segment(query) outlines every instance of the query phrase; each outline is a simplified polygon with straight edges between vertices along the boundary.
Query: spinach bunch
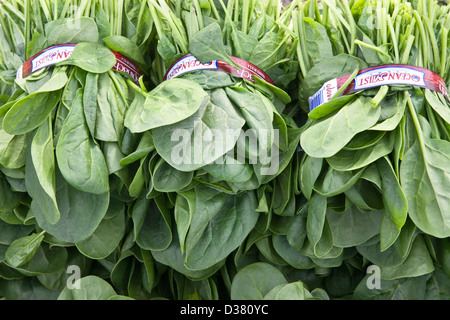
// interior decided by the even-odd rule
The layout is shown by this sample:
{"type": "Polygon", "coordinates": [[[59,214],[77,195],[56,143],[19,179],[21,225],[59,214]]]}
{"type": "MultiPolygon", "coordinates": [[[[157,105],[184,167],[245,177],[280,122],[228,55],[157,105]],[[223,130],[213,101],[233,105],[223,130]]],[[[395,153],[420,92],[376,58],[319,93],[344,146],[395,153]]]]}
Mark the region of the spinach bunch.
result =
{"type": "MultiPolygon", "coordinates": [[[[121,165],[139,162],[139,170],[134,177],[130,190],[136,201],[131,212],[137,245],[142,249],[150,250],[155,260],[192,279],[203,279],[216,274],[233,252],[243,245],[248,235],[259,225],[269,226],[272,214],[294,215],[296,205],[295,191],[290,182],[299,140],[300,129],[285,111],[292,98],[280,87],[288,88],[289,78],[279,76],[280,88],[255,77],[253,82],[219,71],[203,70],[188,73],[162,82],[150,91],[135,86],[135,98],[125,116],[125,126],[129,131],[142,135],[138,148],[121,161],[121,165]],[[276,158],[277,163],[266,161],[276,158]]],[[[219,60],[235,65],[230,56],[241,57],[270,73],[289,76],[294,65],[288,60],[293,57],[289,29],[280,26],[289,16],[289,9],[273,21],[257,2],[247,2],[247,7],[234,7],[232,1],[222,5],[220,10],[211,2],[178,3],[172,6],[164,1],[150,1],[158,40],[154,62],[153,77],[161,82],[169,67],[178,59],[189,53],[204,63],[219,60]]]]}
{"type": "Polygon", "coordinates": [[[9,299],[96,299],[100,300],[151,299],[444,299],[449,297],[448,192],[449,121],[447,100],[433,91],[409,86],[387,86],[340,96],[310,111],[307,101],[326,81],[349,73],[351,80],[361,69],[382,64],[410,64],[431,69],[449,83],[448,29],[450,8],[421,0],[293,1],[286,7],[280,1],[232,0],[130,0],[108,1],[86,0],[40,1],[3,0],[0,4],[0,231],[0,296],[9,299]],[[248,60],[268,74],[275,85],[258,78],[244,79],[220,71],[200,70],[166,80],[165,76],[172,64],[189,53],[205,64],[217,59],[237,68],[232,56],[248,60]],[[69,43],[78,44],[70,59],[20,80],[15,74],[25,60],[51,45],[69,43]],[[110,69],[114,62],[111,50],[122,54],[138,65],[145,76],[137,81],[110,69]],[[379,268],[381,279],[369,272],[379,268]]]}
{"type": "Polygon", "coordinates": [[[133,167],[122,167],[118,162],[136,146],[134,136],[123,125],[126,110],[134,97],[129,84],[135,82],[125,73],[111,70],[117,61],[113,51],[129,58],[144,71],[150,57],[146,54],[153,37],[149,7],[140,1],[121,1],[117,3],[98,1],[70,1],[56,2],[26,1],[23,6],[15,1],[4,1],[0,7],[1,78],[3,87],[8,87],[9,97],[2,97],[0,116],[0,171],[1,259],[2,295],[10,296],[23,280],[42,292],[43,297],[52,297],[65,286],[67,266],[75,264],[87,274],[93,264],[104,270],[100,261],[108,257],[111,261],[126,233],[127,219],[126,210],[131,199],[128,192],[133,167]],[[42,69],[23,79],[16,79],[16,72],[25,61],[48,47],[65,44],[77,44],[70,58],[51,67],[42,69]]]}
{"type": "MultiPolygon", "coordinates": [[[[404,85],[384,86],[347,95],[336,96],[311,111],[307,110],[308,100],[326,81],[349,74],[351,80],[364,68],[386,64],[407,64],[429,69],[437,73],[449,84],[448,30],[449,22],[448,7],[440,6],[436,2],[380,1],[339,1],[325,0],[319,15],[316,1],[308,1],[304,4],[299,3],[293,15],[294,28],[298,38],[297,53],[302,81],[299,89],[304,108],[308,113],[308,121],[304,124],[299,146],[304,150],[300,168],[300,189],[308,200],[305,224],[310,257],[337,259],[358,268],[373,263],[381,268],[381,279],[386,280],[386,288],[369,294],[364,279],[353,293],[356,298],[392,297],[396,288],[438,277],[449,274],[439,249],[446,245],[450,233],[448,215],[450,211],[450,185],[449,172],[450,166],[449,103],[443,95],[427,89],[404,85]],[[363,257],[366,263],[354,264],[355,257],[363,257]]],[[[408,291],[404,295],[414,294],[408,291]]]]}
{"type": "Polygon", "coordinates": [[[300,131],[291,117],[285,114],[291,99],[285,91],[296,75],[289,29],[283,24],[289,20],[290,10],[282,14],[281,4],[248,2],[243,16],[237,3],[222,3],[220,10],[211,2],[174,3],[121,1],[117,3],[84,1],[74,2],[84,9],[73,18],[65,15],[73,1],[64,2],[63,7],[43,2],[36,7],[23,8],[13,1],[3,7],[2,17],[16,16],[11,25],[18,21],[19,36],[10,39],[9,25],[1,35],[7,64],[2,64],[2,80],[18,86],[2,109],[2,129],[6,138],[2,170],[1,242],[2,247],[0,293],[10,299],[32,298],[47,299],[146,299],[161,297],[218,299],[229,295],[226,290],[216,290],[226,261],[245,246],[246,238],[258,226],[266,230],[282,213],[293,215],[296,207],[295,189],[290,188],[290,172],[297,169],[296,155],[300,131]],[[239,142],[245,153],[240,163],[231,151],[238,148],[238,136],[226,136],[207,147],[215,147],[198,165],[170,163],[171,134],[177,129],[192,130],[197,125],[219,131],[251,129],[267,131],[255,138],[265,158],[275,149],[280,152],[276,169],[270,174],[263,174],[266,162],[249,163],[250,154],[245,141],[239,142]],[[162,82],[162,77],[172,61],[187,53],[202,54],[204,50],[210,51],[203,59],[228,59],[231,54],[245,58],[263,68],[276,81],[279,88],[258,79],[251,82],[222,73],[201,72],[162,82]],[[15,72],[26,58],[48,46],[69,41],[78,44],[70,60],[22,80],[15,80],[15,72]],[[151,81],[136,83],[111,71],[112,60],[108,50],[123,53],[146,71],[151,81]],[[64,288],[68,270],[75,265],[81,270],[80,292],[64,288]],[[206,40],[211,31],[222,48],[218,53],[206,40]],[[150,42],[155,34],[159,39],[157,46],[150,42]],[[282,133],[277,141],[273,135],[276,130],[282,133]],[[29,288],[17,291],[23,282],[29,288]],[[29,52],[18,51],[22,44],[29,52]]]}

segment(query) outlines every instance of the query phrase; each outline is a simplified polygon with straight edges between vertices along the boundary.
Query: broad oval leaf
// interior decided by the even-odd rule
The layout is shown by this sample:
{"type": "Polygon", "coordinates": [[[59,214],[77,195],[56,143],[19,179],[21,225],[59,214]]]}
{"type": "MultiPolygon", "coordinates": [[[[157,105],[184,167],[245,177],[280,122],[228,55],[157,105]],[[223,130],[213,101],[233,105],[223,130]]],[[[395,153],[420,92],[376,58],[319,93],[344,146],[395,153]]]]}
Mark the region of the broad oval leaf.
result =
{"type": "Polygon", "coordinates": [[[44,231],[38,234],[34,233],[31,235],[17,239],[9,246],[5,254],[5,260],[7,264],[13,267],[18,267],[26,263],[31,260],[37,251],[44,237],[44,231]]]}
{"type": "Polygon", "coordinates": [[[82,100],[83,90],[79,89],[70,111],[62,127],[56,148],[56,153],[58,165],[64,178],[74,187],[82,191],[97,194],[102,194],[109,191],[109,173],[105,159],[101,149],[92,139],[84,117],[82,100]]]}
{"type": "Polygon", "coordinates": [[[139,232],[136,236],[136,243],[142,248],[146,250],[156,250],[154,251],[165,250],[171,243],[173,238],[172,233],[171,224],[172,224],[170,215],[165,205],[159,206],[156,201],[161,201],[165,200],[162,197],[149,200],[150,204],[145,206],[147,210],[143,212],[142,223],[139,229],[139,232]]]}
{"type": "Polygon", "coordinates": [[[20,135],[28,132],[38,127],[42,123],[43,123],[59,102],[61,92],[57,91],[51,92],[40,92],[30,95],[16,103],[8,112],[5,116],[3,124],[3,129],[8,133],[14,135],[20,135]]]}
{"type": "Polygon", "coordinates": [[[391,153],[394,147],[394,140],[396,132],[391,132],[384,135],[377,143],[372,146],[357,150],[341,150],[331,157],[326,159],[327,161],[333,169],[341,171],[348,171],[361,169],[369,165],[379,159],[391,153]]]}
{"type": "Polygon", "coordinates": [[[92,259],[104,259],[116,249],[125,233],[125,203],[112,198],[107,212],[104,218],[100,223],[92,235],[86,239],[76,243],[76,246],[83,255],[92,259]]]}
{"type": "Polygon", "coordinates": [[[48,275],[59,271],[65,267],[67,261],[68,255],[67,248],[60,246],[56,246],[52,247],[46,242],[42,241],[40,245],[31,259],[27,263],[23,264],[15,268],[22,273],[30,277],[41,275],[48,275]]]}
{"type": "Polygon", "coordinates": [[[177,123],[191,116],[208,101],[208,95],[201,86],[194,82],[183,79],[175,78],[163,82],[154,89],[148,93],[136,93],[136,98],[130,106],[125,117],[125,126],[131,131],[135,133],[144,131],[177,123]]]}
{"type": "Polygon", "coordinates": [[[31,133],[26,134],[22,135],[11,135],[7,133],[2,129],[0,129],[0,164],[5,167],[11,169],[18,169],[23,167],[25,163],[26,159],[26,151],[29,141],[31,137],[31,133]]]}
{"type": "Polygon", "coordinates": [[[31,210],[39,226],[48,233],[58,238],[59,240],[70,243],[76,243],[88,238],[93,234],[104,217],[107,211],[110,201],[110,197],[109,193],[100,194],[86,193],[74,188],[64,180],[64,179],[58,171],[56,173],[56,197],[60,214],[60,218],[57,223],[53,224],[49,223],[42,209],[33,201],[31,204],[31,210]]]}
{"type": "Polygon", "coordinates": [[[176,192],[182,189],[190,184],[194,176],[194,172],[186,172],[180,171],[174,168],[162,159],[156,164],[152,179],[155,190],[162,192],[176,192]]]}
{"type": "Polygon", "coordinates": [[[279,285],[287,284],[287,281],[283,274],[273,265],[263,262],[256,262],[245,267],[239,271],[233,279],[231,287],[231,300],[263,300],[266,295],[273,289],[279,285]]]}
{"type": "Polygon", "coordinates": [[[264,300],[309,300],[314,298],[305,285],[302,281],[297,281],[291,283],[279,285],[273,289],[265,295],[264,300]]]}
{"type": "Polygon", "coordinates": [[[407,200],[400,183],[388,158],[386,157],[379,160],[376,165],[380,173],[382,186],[382,192],[383,202],[385,206],[385,212],[399,230],[405,223],[407,218],[408,208],[407,200]]]}
{"type": "Polygon", "coordinates": [[[255,226],[259,215],[256,211],[257,203],[256,197],[253,191],[244,192],[238,195],[228,195],[202,185],[197,185],[196,190],[195,206],[186,240],[186,257],[185,264],[187,268],[192,270],[209,268],[225,258],[242,243],[245,238],[255,226]]]}
{"type": "Polygon", "coordinates": [[[374,125],[378,121],[380,114],[380,107],[374,108],[373,109],[370,98],[361,96],[343,107],[337,113],[313,122],[302,134],[300,144],[304,151],[312,157],[323,158],[331,157],[341,150],[356,134],[368,129],[374,125]]]}
{"type": "Polygon", "coordinates": [[[111,51],[111,50],[101,45],[94,43],[83,42],[76,45],[70,57],[62,62],[58,63],[58,65],[73,65],[78,67],[88,72],[93,73],[104,73],[112,69],[117,61],[115,55],[111,51]]]}
{"type": "Polygon", "coordinates": [[[31,144],[30,154],[32,161],[27,163],[27,170],[34,170],[35,177],[39,183],[39,186],[34,185],[33,187],[28,188],[30,195],[34,196],[35,200],[39,201],[43,200],[42,197],[48,198],[48,201],[42,205],[47,218],[50,223],[56,223],[60,216],[57,204],[56,195],[55,168],[56,164],[55,161],[53,139],[53,134],[50,116],[48,121],[42,124],[36,132],[36,133],[31,144]],[[45,194],[39,194],[38,189],[43,191],[45,194]]]}
{"type": "Polygon", "coordinates": [[[340,247],[352,247],[363,243],[379,233],[381,223],[382,211],[361,212],[355,206],[351,206],[343,213],[337,213],[329,208],[327,211],[327,221],[329,222],[333,237],[334,245],[340,247]]]}
{"type": "Polygon", "coordinates": [[[155,128],[152,132],[156,149],[163,159],[173,167],[181,171],[193,171],[212,163],[234,148],[242,128],[246,121],[238,114],[222,89],[216,89],[212,95],[220,96],[221,98],[214,98],[214,103],[207,100],[195,114],[180,122],[163,127],[155,128]]]}
{"type": "Polygon", "coordinates": [[[185,266],[184,262],[185,258],[185,254],[183,254],[180,247],[180,243],[176,232],[174,232],[174,236],[170,245],[165,250],[160,250],[152,251],[152,254],[156,261],[168,266],[181,273],[185,275],[189,278],[193,280],[200,280],[205,279],[211,276],[217,272],[225,263],[225,259],[210,267],[205,269],[199,270],[191,270],[185,266]]]}
{"type": "Polygon", "coordinates": [[[429,139],[424,137],[424,142],[422,145],[419,140],[407,151],[403,158],[400,168],[400,179],[402,187],[408,202],[408,213],[418,228],[427,233],[439,238],[450,237],[450,197],[449,193],[450,187],[450,142],[442,140],[429,139]]]}
{"type": "Polygon", "coordinates": [[[70,289],[67,287],[63,289],[58,297],[58,300],[107,300],[110,298],[117,296],[117,294],[113,287],[108,282],[101,278],[93,275],[89,275],[78,280],[77,286],[79,286],[79,289],[76,288],[70,289]]]}
{"type": "Polygon", "coordinates": [[[141,65],[145,65],[145,60],[140,51],[137,45],[131,40],[123,36],[113,35],[102,39],[106,46],[112,50],[123,55],[137,63],[141,65]]]}
{"type": "Polygon", "coordinates": [[[76,18],[59,19],[51,21],[46,25],[46,33],[49,45],[63,44],[85,42],[97,43],[99,39],[98,29],[94,19],[87,17],[82,17],[76,18]]]}

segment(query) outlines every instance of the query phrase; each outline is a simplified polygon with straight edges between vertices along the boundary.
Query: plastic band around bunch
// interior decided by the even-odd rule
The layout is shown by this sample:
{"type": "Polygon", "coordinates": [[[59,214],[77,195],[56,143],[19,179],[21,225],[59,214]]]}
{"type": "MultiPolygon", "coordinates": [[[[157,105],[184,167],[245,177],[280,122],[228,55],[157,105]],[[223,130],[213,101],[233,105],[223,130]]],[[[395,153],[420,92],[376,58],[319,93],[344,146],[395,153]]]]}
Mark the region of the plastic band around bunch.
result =
{"type": "Polygon", "coordinates": [[[254,82],[253,76],[256,76],[275,86],[274,82],[270,78],[266,73],[256,66],[240,58],[230,56],[231,60],[242,69],[238,69],[225,62],[219,60],[215,60],[205,64],[203,64],[191,54],[187,54],[178,60],[169,68],[164,77],[164,80],[168,80],[182,75],[183,74],[200,70],[212,70],[224,72],[232,75],[238,77],[254,82]]]}
{"type": "MultiPolygon", "coordinates": [[[[392,65],[382,65],[361,70],[356,76],[347,88],[343,91],[341,95],[346,95],[371,88],[378,87],[385,85],[410,85],[429,89],[442,94],[450,101],[446,85],[442,77],[428,69],[409,65],[401,65],[396,64],[392,65]]],[[[309,99],[310,111],[319,106],[331,100],[348,79],[350,78],[351,74],[350,74],[328,81],[313,95],[309,99]]]]}
{"type": "MultiPolygon", "coordinates": [[[[57,64],[70,58],[75,48],[76,44],[64,44],[60,45],[56,45],[48,48],[40,52],[29,59],[21,66],[17,72],[16,77],[18,79],[26,78],[27,77],[41,69],[57,64]]],[[[112,70],[123,72],[131,76],[134,81],[138,83],[141,76],[141,71],[134,63],[124,56],[111,50],[111,51],[115,56],[117,61],[112,70]]]]}

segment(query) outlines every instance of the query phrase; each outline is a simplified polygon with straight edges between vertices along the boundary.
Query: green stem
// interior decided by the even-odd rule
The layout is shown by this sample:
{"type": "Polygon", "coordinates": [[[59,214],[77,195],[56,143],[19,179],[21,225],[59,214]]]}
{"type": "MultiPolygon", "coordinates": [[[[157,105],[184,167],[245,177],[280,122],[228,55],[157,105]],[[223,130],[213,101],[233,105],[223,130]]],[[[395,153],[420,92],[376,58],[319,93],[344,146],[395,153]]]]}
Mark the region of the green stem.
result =
{"type": "MultiPolygon", "coordinates": [[[[425,32],[421,17],[420,16],[417,10],[414,10],[413,13],[417,23],[418,28],[422,42],[422,48],[423,60],[424,64],[428,64],[429,60],[428,55],[428,43],[425,32]]],[[[428,66],[423,66],[426,67],[428,66]]]]}
{"type": "Polygon", "coordinates": [[[40,232],[36,238],[38,238],[46,233],[46,231],[44,230],[40,232]]]}
{"type": "Polygon", "coordinates": [[[87,2],[90,0],[82,0],[80,4],[79,8],[77,8],[77,10],[75,18],[79,18],[83,16],[84,14],[85,8],[86,10],[87,2]]]}
{"type": "Polygon", "coordinates": [[[71,6],[72,4],[72,0],[69,0],[65,1],[63,8],[59,17],[61,19],[65,18],[68,10],[71,6]]]}
{"type": "Polygon", "coordinates": [[[349,4],[346,0],[342,2],[344,5],[344,9],[347,15],[347,19],[349,20],[350,34],[350,50],[349,54],[351,55],[355,55],[355,50],[356,30],[356,24],[353,17],[349,4]]]}
{"type": "MultiPolygon", "coordinates": [[[[10,31],[6,24],[6,22],[4,19],[1,6],[0,7],[0,25],[5,36],[6,40],[8,44],[11,49],[14,47],[13,44],[11,37],[10,31]]],[[[0,51],[2,51],[1,49],[0,51]]],[[[2,48],[3,50],[3,47],[2,48]]]]}
{"type": "MultiPolygon", "coordinates": [[[[139,30],[141,30],[144,22],[145,22],[143,18],[145,12],[146,6],[147,5],[146,1],[142,1],[141,4],[141,6],[139,12],[138,20],[136,29],[139,30]]],[[[138,46],[140,44],[139,42],[138,46]]]]}
{"type": "Polygon", "coordinates": [[[172,32],[174,39],[181,48],[182,53],[188,53],[188,41],[186,37],[186,34],[183,29],[179,22],[178,18],[171,13],[170,9],[164,1],[160,1],[161,6],[153,0],[149,0],[149,6],[156,9],[155,14],[160,13],[156,17],[157,19],[160,14],[167,22],[172,32]]]}
{"type": "Polygon", "coordinates": [[[234,14],[233,21],[236,23],[240,22],[239,21],[239,0],[235,0],[234,3],[234,14]]]}
{"type": "Polygon", "coordinates": [[[322,23],[326,28],[328,25],[328,16],[329,14],[328,9],[328,5],[326,3],[322,3],[322,23]]]}
{"type": "Polygon", "coordinates": [[[242,32],[247,33],[248,24],[249,18],[250,1],[248,0],[243,0],[242,10],[242,14],[241,31],[244,31],[242,32]]]}
{"type": "Polygon", "coordinates": [[[111,70],[109,70],[108,73],[116,88],[125,105],[128,106],[128,102],[125,94],[122,89],[121,84],[120,86],[119,81],[115,72],[111,70]]]}
{"type": "Polygon", "coordinates": [[[428,121],[430,125],[431,131],[431,137],[435,139],[441,139],[440,133],[435,114],[434,113],[430,106],[427,104],[425,104],[425,108],[427,116],[428,121]]]}
{"type": "Polygon", "coordinates": [[[341,23],[339,23],[339,18],[337,22],[336,20],[337,27],[339,31],[343,41],[345,45],[345,47],[347,51],[347,53],[350,52],[351,48],[351,47],[346,36],[347,33],[346,33],[344,29],[344,25],[341,23]]]}
{"type": "MultiPolygon", "coordinates": [[[[396,20],[397,16],[400,9],[401,8],[397,5],[394,9],[394,10],[391,15],[393,21],[397,21],[396,20]]],[[[400,19],[397,20],[398,22],[400,19]]]]}
{"type": "Polygon", "coordinates": [[[384,8],[380,6],[377,16],[378,18],[378,25],[380,28],[381,43],[378,44],[381,45],[388,43],[387,42],[387,33],[386,22],[385,24],[387,14],[386,12],[386,8],[384,8]]]}
{"type": "Polygon", "coordinates": [[[183,0],[176,0],[175,7],[175,12],[178,17],[181,17],[182,15],[182,4],[183,0]]]}
{"type": "Polygon", "coordinates": [[[331,100],[340,96],[353,81],[354,79],[358,74],[360,70],[359,66],[357,66],[357,67],[350,76],[344,83],[336,93],[332,96],[331,100]]]}
{"type": "Polygon", "coordinates": [[[395,62],[397,65],[399,62],[399,54],[397,37],[396,33],[394,29],[390,15],[388,14],[386,17],[387,22],[390,33],[391,34],[392,44],[394,48],[395,62]]]}
{"type": "MultiPolygon", "coordinates": [[[[230,13],[225,5],[222,0],[219,0],[220,3],[224,11],[225,15],[225,19],[228,20],[228,21],[230,25],[233,30],[236,30],[236,27],[230,13]]],[[[226,27],[224,24],[224,28],[226,27]]]]}
{"type": "Polygon", "coordinates": [[[438,47],[437,40],[430,20],[428,17],[424,17],[425,25],[427,29],[429,36],[429,40],[430,40],[433,51],[433,56],[434,68],[435,70],[439,70],[441,69],[440,64],[440,59],[439,55],[440,51],[438,47]]]}
{"type": "MultiPolygon", "coordinates": [[[[91,7],[90,11],[89,16],[94,19],[96,18],[96,2],[95,0],[91,0],[90,3],[90,9],[91,7]]],[[[142,2],[145,3],[145,2],[146,1],[142,2]]]]}
{"type": "Polygon", "coordinates": [[[435,17],[435,1],[429,1],[428,16],[428,18],[432,21],[434,21],[435,17]]]}
{"type": "Polygon", "coordinates": [[[410,96],[408,96],[407,101],[408,108],[410,112],[414,125],[416,129],[417,135],[422,153],[425,154],[424,145],[425,142],[423,137],[421,128],[420,123],[413,104],[410,96]]]}
{"type": "Polygon", "coordinates": [[[335,5],[336,4],[329,1],[331,0],[323,0],[324,4],[326,4],[333,13],[334,15],[349,32],[351,31],[350,25],[345,20],[340,13],[335,5]]]}
{"type": "Polygon", "coordinates": [[[162,9],[167,13],[167,15],[169,24],[171,27],[176,39],[180,42],[180,45],[187,54],[188,51],[189,43],[186,30],[185,29],[181,21],[173,12],[168,6],[165,1],[161,0],[160,1],[162,9]]]}
{"type": "Polygon", "coordinates": [[[163,36],[163,27],[158,15],[156,12],[155,8],[150,4],[149,3],[149,8],[151,16],[152,16],[155,27],[159,38],[160,40],[163,36]]]}
{"type": "Polygon", "coordinates": [[[316,19],[321,25],[322,23],[322,19],[318,5],[318,1],[316,0],[314,0],[314,6],[316,19]]]}
{"type": "Polygon", "coordinates": [[[395,30],[396,38],[400,40],[400,42],[398,44],[399,49],[401,48],[403,43],[404,43],[404,38],[402,37],[400,37],[401,21],[401,19],[394,19],[392,16],[392,21],[395,22],[395,30]]]}
{"type": "Polygon", "coordinates": [[[204,28],[203,16],[202,13],[198,0],[195,0],[193,1],[195,10],[198,23],[199,27],[200,30],[204,28]]]}
{"type": "Polygon", "coordinates": [[[306,78],[307,71],[308,71],[305,64],[304,59],[303,53],[301,47],[301,43],[302,39],[298,28],[299,21],[298,16],[298,11],[296,10],[292,12],[292,16],[293,26],[294,30],[298,36],[296,37],[297,43],[296,49],[297,53],[298,60],[301,73],[304,79],[306,78]]]}
{"type": "Polygon", "coordinates": [[[310,64],[308,58],[305,40],[306,38],[306,34],[304,28],[304,16],[303,5],[299,6],[299,7],[297,23],[297,30],[298,30],[297,34],[299,38],[299,42],[302,54],[303,61],[307,70],[311,69],[310,68],[310,64]]]}
{"type": "Polygon", "coordinates": [[[402,58],[400,63],[403,64],[407,64],[409,60],[410,51],[411,51],[415,38],[413,35],[409,35],[406,42],[405,48],[403,52],[402,58]]]}
{"type": "Polygon", "coordinates": [[[50,4],[50,8],[53,8],[53,15],[52,19],[55,20],[59,19],[58,18],[58,5],[57,0],[53,0],[51,6],[50,4]]]}
{"type": "Polygon", "coordinates": [[[24,32],[25,52],[25,60],[29,59],[28,58],[26,54],[27,49],[30,41],[31,29],[31,24],[30,5],[30,0],[25,0],[24,8],[25,10],[25,28],[24,32]]]}
{"type": "Polygon", "coordinates": [[[373,50],[384,55],[389,57],[389,55],[387,53],[375,46],[371,45],[359,40],[355,40],[354,43],[368,48],[373,50]]]}
{"type": "Polygon", "coordinates": [[[447,48],[448,34],[449,30],[448,29],[444,27],[442,30],[441,39],[441,59],[440,63],[441,67],[440,74],[443,78],[444,79],[446,78],[447,70],[446,66],[447,54],[447,48]]]}
{"type": "Polygon", "coordinates": [[[233,11],[234,5],[234,1],[230,0],[228,1],[227,2],[226,12],[228,12],[228,14],[231,18],[233,11]]]}
{"type": "Polygon", "coordinates": [[[386,96],[388,92],[390,86],[384,85],[380,87],[380,88],[376,95],[371,100],[373,108],[376,108],[386,96]]]}
{"type": "Polygon", "coordinates": [[[277,19],[280,15],[281,10],[282,8],[281,1],[275,1],[275,10],[276,8],[275,12],[274,19],[277,19]]]}
{"type": "Polygon", "coordinates": [[[117,1],[117,8],[116,12],[117,16],[116,31],[116,35],[121,35],[122,33],[122,25],[124,10],[124,0],[114,0],[117,1]]]}
{"type": "MultiPolygon", "coordinates": [[[[219,13],[214,3],[214,0],[209,0],[210,5],[214,16],[216,20],[218,20],[219,23],[222,22],[222,18],[221,18],[219,13]]],[[[225,8],[224,10],[226,11],[225,8]]]]}
{"type": "Polygon", "coordinates": [[[8,2],[2,2],[2,5],[5,7],[21,20],[23,21],[21,22],[25,22],[25,17],[23,13],[15,7],[8,2]]]}
{"type": "Polygon", "coordinates": [[[278,28],[277,27],[284,30],[284,31],[288,33],[293,37],[296,37],[295,32],[294,32],[281,21],[277,20],[273,20],[273,18],[268,16],[265,18],[267,19],[274,24],[272,28],[268,31],[271,32],[276,32],[274,31],[278,28]]]}
{"type": "Polygon", "coordinates": [[[291,21],[292,13],[292,12],[296,6],[297,8],[298,2],[300,0],[293,0],[291,3],[283,13],[280,17],[279,20],[284,25],[289,25],[291,21]]]}

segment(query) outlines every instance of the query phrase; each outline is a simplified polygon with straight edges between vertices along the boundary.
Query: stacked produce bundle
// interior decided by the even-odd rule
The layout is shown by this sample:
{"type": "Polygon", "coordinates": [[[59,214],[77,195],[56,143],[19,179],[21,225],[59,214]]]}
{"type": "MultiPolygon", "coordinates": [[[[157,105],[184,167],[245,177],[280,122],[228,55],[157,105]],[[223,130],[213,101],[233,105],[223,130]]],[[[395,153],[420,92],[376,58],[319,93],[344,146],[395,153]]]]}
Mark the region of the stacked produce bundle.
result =
{"type": "Polygon", "coordinates": [[[290,108],[291,98],[286,92],[296,75],[296,65],[293,61],[292,31],[284,25],[290,20],[290,8],[282,11],[279,2],[245,1],[242,5],[232,2],[215,6],[213,2],[177,2],[169,5],[166,1],[151,1],[150,4],[158,40],[152,77],[162,83],[148,93],[143,87],[137,92],[125,118],[125,125],[131,132],[142,134],[142,142],[137,149],[123,160],[122,164],[138,161],[140,170],[135,177],[132,192],[137,198],[131,213],[134,221],[136,241],[140,248],[150,251],[156,262],[174,269],[174,287],[183,286],[193,289],[200,283],[210,291],[220,284],[219,297],[229,297],[232,290],[233,275],[243,266],[256,259],[244,261],[250,255],[244,255],[259,239],[271,235],[284,218],[294,216],[301,203],[294,187],[294,171],[298,168],[297,149],[301,131],[287,112],[290,108]],[[244,260],[232,263],[233,258],[244,260]]]}
{"type": "Polygon", "coordinates": [[[300,95],[309,117],[299,143],[304,151],[300,173],[301,190],[308,199],[306,232],[317,256],[332,257],[339,251],[357,252],[359,263],[352,259],[344,262],[350,270],[375,265],[381,273],[382,287],[370,290],[363,280],[354,292],[354,298],[442,298],[447,294],[435,292],[437,281],[446,286],[450,272],[445,262],[448,256],[450,197],[450,113],[447,89],[449,81],[448,31],[450,26],[449,7],[440,6],[434,1],[363,1],[353,2],[324,0],[322,15],[316,14],[314,1],[308,2],[294,14],[293,20],[299,41],[297,50],[301,71],[300,95]],[[404,289],[401,296],[396,296],[396,288],[423,288],[419,295],[416,289],[404,289]]]}
{"type": "Polygon", "coordinates": [[[269,299],[446,299],[450,296],[449,243],[450,137],[448,88],[450,8],[435,1],[247,0],[0,0],[0,297],[7,299],[269,299]]]}
{"type": "Polygon", "coordinates": [[[6,1],[1,3],[1,77],[4,86],[9,86],[10,98],[1,104],[0,155],[1,272],[1,293],[12,300],[17,293],[23,299],[38,289],[40,299],[56,297],[64,287],[68,265],[76,265],[81,274],[110,273],[110,264],[114,263],[113,256],[126,233],[128,204],[132,199],[128,194],[129,177],[134,169],[120,166],[119,161],[134,147],[134,136],[124,128],[123,123],[126,110],[133,99],[132,85],[140,79],[141,70],[149,63],[148,48],[153,34],[149,8],[140,1],[82,1],[6,1]],[[30,290],[18,290],[23,286],[29,286],[30,290]]]}

